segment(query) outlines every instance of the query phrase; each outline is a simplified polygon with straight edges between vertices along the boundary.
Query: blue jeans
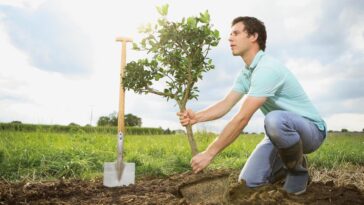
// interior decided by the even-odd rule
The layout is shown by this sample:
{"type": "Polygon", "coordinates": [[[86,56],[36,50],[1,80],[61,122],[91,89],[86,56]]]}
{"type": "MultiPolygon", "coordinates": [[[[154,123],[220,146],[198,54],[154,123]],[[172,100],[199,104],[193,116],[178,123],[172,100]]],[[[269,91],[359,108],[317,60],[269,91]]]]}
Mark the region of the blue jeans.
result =
{"type": "Polygon", "coordinates": [[[303,117],[291,112],[285,111],[272,111],[266,115],[264,123],[266,136],[262,140],[257,146],[246,162],[239,176],[239,180],[245,180],[248,187],[255,187],[269,183],[269,178],[273,170],[279,168],[284,165],[283,164],[279,157],[277,148],[286,148],[295,144],[301,139],[303,146],[303,152],[306,154],[317,150],[324,140],[326,136],[326,131],[321,131],[314,123],[303,117]]]}

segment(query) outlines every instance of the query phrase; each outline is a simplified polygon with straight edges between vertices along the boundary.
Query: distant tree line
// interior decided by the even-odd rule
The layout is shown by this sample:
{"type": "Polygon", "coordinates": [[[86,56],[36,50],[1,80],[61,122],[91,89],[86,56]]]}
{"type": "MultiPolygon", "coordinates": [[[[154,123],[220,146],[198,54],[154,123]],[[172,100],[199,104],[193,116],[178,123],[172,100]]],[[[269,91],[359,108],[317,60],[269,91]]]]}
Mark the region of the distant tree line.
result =
{"type": "MultiPolygon", "coordinates": [[[[68,133],[75,133],[79,134],[86,133],[106,133],[113,134],[117,133],[117,126],[98,126],[96,127],[88,125],[84,126],[77,125],[76,123],[72,123],[69,125],[55,125],[33,124],[27,124],[5,123],[0,123],[0,132],[4,131],[27,132],[45,132],[68,133]]],[[[169,129],[165,130],[161,128],[157,128],[135,127],[126,127],[126,133],[129,135],[152,135],[171,134],[175,134],[175,131],[170,131],[169,129]]]]}

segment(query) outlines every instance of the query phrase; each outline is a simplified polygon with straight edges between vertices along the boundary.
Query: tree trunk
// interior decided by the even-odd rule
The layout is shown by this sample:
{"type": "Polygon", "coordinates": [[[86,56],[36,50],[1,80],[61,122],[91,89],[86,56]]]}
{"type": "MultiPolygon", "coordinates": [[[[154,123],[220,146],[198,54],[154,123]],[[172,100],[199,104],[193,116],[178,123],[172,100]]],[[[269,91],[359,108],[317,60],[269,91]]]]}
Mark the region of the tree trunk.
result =
{"type": "MultiPolygon", "coordinates": [[[[193,136],[192,126],[190,125],[188,125],[186,126],[187,136],[189,143],[192,155],[193,156],[197,155],[198,153],[197,145],[196,144],[195,140],[193,136]]],[[[180,108],[180,112],[184,112],[186,110],[185,106],[186,102],[182,103],[181,103],[177,101],[180,108]]]]}
{"type": "Polygon", "coordinates": [[[196,156],[194,155],[198,154],[198,151],[196,143],[193,136],[192,126],[191,125],[187,125],[186,127],[188,140],[190,145],[192,156],[196,156]]]}

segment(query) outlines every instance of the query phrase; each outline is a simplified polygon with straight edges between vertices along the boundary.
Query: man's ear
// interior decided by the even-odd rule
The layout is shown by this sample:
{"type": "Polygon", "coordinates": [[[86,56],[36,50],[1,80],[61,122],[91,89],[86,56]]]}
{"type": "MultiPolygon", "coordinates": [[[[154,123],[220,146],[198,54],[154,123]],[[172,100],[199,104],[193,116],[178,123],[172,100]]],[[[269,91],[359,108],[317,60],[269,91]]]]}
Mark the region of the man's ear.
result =
{"type": "Polygon", "coordinates": [[[250,38],[252,42],[257,41],[258,37],[258,33],[254,33],[253,35],[250,35],[250,38]]]}

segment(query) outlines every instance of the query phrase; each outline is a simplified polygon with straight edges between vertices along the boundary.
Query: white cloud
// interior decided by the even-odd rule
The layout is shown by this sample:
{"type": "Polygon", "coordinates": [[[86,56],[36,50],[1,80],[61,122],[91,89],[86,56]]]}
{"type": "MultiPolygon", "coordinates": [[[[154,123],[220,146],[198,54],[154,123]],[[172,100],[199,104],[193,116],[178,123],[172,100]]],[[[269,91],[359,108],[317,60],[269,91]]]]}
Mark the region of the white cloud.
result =
{"type": "Polygon", "coordinates": [[[0,0],[0,5],[6,5],[11,6],[18,7],[26,9],[30,9],[31,10],[36,9],[46,1],[47,0],[0,0]]]}
{"type": "Polygon", "coordinates": [[[363,126],[364,118],[364,114],[360,113],[361,114],[347,113],[344,113],[340,114],[335,114],[330,117],[326,119],[329,130],[340,130],[344,128],[348,129],[350,131],[360,131],[364,129],[364,124],[363,126]]]}
{"type": "Polygon", "coordinates": [[[335,82],[337,78],[336,73],[331,73],[327,66],[323,65],[316,59],[294,58],[289,58],[284,64],[289,68],[299,81],[306,92],[312,100],[319,100],[322,95],[328,91],[333,82],[335,82]],[[330,72],[330,76],[326,74],[330,72]]]}

